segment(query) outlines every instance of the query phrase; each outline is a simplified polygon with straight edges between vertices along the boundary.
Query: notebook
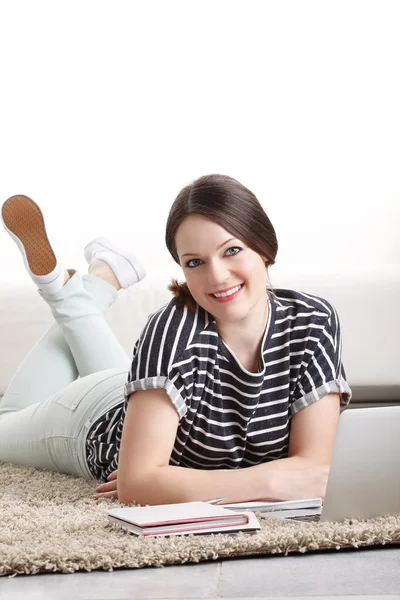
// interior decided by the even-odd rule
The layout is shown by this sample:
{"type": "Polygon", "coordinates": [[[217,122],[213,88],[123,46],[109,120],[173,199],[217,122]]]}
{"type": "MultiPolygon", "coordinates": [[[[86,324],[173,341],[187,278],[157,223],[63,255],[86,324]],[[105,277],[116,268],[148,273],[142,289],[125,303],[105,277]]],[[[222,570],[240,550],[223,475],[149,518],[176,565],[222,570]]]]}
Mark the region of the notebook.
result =
{"type": "Polygon", "coordinates": [[[150,536],[221,533],[254,532],[261,528],[260,524],[253,511],[236,511],[204,502],[188,502],[184,503],[147,506],[126,507],[107,510],[106,514],[111,522],[124,528],[129,532],[137,535],[150,536]]]}
{"type": "Polygon", "coordinates": [[[322,498],[315,498],[313,499],[308,499],[288,501],[274,501],[270,502],[264,501],[253,501],[227,504],[223,504],[224,508],[237,511],[247,510],[256,511],[260,513],[262,517],[270,517],[294,519],[305,517],[309,517],[320,516],[322,509],[322,498]]]}

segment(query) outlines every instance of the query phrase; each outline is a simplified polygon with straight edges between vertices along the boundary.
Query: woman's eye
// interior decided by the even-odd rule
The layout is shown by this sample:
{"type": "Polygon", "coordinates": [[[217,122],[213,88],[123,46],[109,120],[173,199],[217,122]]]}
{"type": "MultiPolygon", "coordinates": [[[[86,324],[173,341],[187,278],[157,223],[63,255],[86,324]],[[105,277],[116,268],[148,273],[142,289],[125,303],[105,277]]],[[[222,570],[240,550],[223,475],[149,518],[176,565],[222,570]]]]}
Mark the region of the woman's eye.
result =
{"type": "Polygon", "coordinates": [[[189,268],[193,268],[199,265],[195,264],[191,264],[197,261],[200,261],[200,259],[193,259],[189,260],[186,264],[186,266],[189,268]]]}
{"type": "Polygon", "coordinates": [[[237,247],[230,247],[229,249],[228,247],[227,253],[232,250],[236,251],[235,252],[229,255],[232,256],[239,253],[242,249],[243,248],[237,247]]]}

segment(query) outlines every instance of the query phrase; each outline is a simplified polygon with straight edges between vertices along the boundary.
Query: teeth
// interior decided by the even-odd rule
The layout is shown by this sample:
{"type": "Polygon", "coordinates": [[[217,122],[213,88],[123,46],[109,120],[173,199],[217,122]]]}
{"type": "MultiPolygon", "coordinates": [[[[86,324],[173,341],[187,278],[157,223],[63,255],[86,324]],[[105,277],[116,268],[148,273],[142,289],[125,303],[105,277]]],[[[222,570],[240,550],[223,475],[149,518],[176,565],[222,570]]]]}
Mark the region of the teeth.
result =
{"type": "Polygon", "coordinates": [[[230,296],[241,288],[241,285],[239,285],[231,289],[226,292],[222,293],[217,293],[213,294],[214,296],[218,298],[230,296]]]}

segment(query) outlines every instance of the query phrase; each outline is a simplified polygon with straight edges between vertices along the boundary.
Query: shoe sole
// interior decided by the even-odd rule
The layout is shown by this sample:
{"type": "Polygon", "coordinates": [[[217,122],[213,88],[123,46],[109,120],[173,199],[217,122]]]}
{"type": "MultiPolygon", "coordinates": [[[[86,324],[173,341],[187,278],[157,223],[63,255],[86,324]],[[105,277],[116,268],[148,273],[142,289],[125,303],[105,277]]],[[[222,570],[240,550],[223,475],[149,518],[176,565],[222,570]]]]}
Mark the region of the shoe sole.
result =
{"type": "Polygon", "coordinates": [[[48,274],[56,267],[56,257],[49,242],[46,231],[42,213],[38,205],[28,197],[23,195],[11,196],[3,205],[2,210],[2,215],[3,223],[10,233],[18,239],[24,248],[29,268],[33,274],[39,276],[48,274]]]}

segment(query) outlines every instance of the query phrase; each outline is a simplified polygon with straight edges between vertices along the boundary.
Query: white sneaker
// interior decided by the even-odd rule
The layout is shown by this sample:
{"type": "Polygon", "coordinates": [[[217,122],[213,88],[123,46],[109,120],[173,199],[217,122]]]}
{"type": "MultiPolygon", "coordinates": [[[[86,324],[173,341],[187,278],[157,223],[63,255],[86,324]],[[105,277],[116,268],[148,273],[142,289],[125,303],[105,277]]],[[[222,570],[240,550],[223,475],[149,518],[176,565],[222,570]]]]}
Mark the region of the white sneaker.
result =
{"type": "Polygon", "coordinates": [[[47,294],[57,294],[64,285],[64,270],[59,263],[49,242],[42,213],[38,205],[28,197],[23,195],[14,195],[4,202],[1,213],[1,220],[6,230],[15,242],[21,252],[25,266],[31,278],[41,291],[47,294]]]}
{"type": "Polygon", "coordinates": [[[106,238],[102,237],[98,237],[84,247],[84,255],[86,260],[89,264],[95,260],[101,260],[107,263],[113,271],[122,288],[127,288],[143,279],[146,275],[146,271],[136,255],[118,247],[112,242],[106,238]]]}

